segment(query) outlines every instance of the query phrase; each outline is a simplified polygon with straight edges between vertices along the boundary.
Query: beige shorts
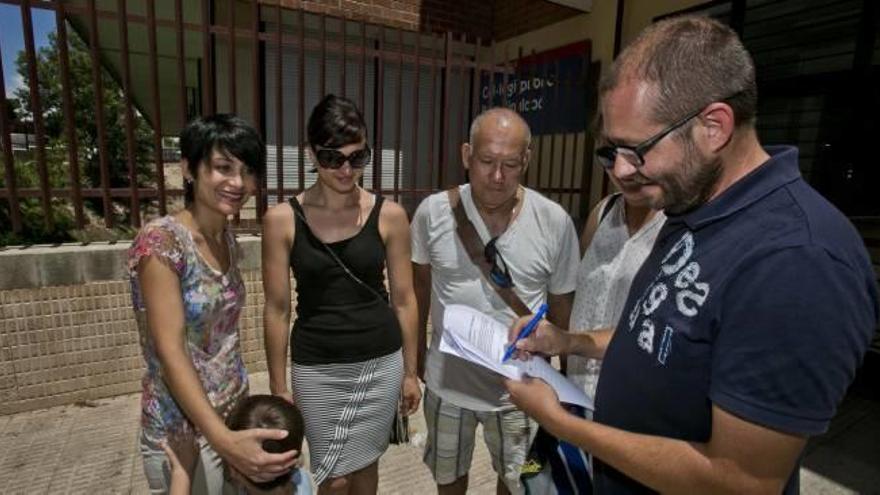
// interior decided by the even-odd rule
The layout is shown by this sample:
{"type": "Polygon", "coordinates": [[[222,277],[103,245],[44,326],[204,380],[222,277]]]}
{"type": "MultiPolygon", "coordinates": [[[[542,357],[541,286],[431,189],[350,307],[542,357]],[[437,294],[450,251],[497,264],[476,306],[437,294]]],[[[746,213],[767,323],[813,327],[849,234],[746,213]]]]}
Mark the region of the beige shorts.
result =
{"type": "Polygon", "coordinates": [[[423,460],[431,471],[438,485],[449,485],[468,473],[471,464],[477,424],[482,424],[484,440],[491,457],[494,470],[505,483],[512,494],[524,493],[520,478],[521,467],[537,430],[537,424],[520,411],[515,409],[500,411],[475,411],[462,408],[441,399],[427,388],[424,399],[424,410],[428,435],[423,460]]]}

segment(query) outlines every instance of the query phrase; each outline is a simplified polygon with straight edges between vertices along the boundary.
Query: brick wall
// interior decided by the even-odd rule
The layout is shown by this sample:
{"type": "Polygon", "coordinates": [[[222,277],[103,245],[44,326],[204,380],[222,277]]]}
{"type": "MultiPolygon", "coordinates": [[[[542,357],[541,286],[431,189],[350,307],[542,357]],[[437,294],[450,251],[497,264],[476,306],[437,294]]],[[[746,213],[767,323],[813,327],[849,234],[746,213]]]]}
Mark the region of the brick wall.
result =
{"type": "Polygon", "coordinates": [[[493,9],[491,1],[445,0],[423,0],[421,4],[422,22],[422,30],[439,31],[450,31],[458,33],[466,33],[475,38],[478,37],[484,40],[490,39],[492,34],[491,30],[493,22],[493,9]]]}
{"type": "Polygon", "coordinates": [[[466,33],[473,37],[487,39],[491,36],[492,16],[492,2],[486,1],[444,0],[261,0],[261,3],[274,5],[280,2],[282,6],[294,9],[302,8],[309,12],[318,13],[412,30],[429,31],[451,31],[457,33],[466,33]]]}
{"type": "MultiPolygon", "coordinates": [[[[140,349],[137,329],[131,308],[128,281],[116,280],[63,286],[7,290],[0,290],[0,410],[1,415],[103,398],[140,391],[144,364],[140,349]]],[[[242,352],[249,372],[266,370],[263,346],[261,309],[263,304],[260,270],[243,271],[248,297],[240,322],[242,352]]]]}
{"type": "MultiPolygon", "coordinates": [[[[125,268],[128,243],[97,243],[87,246],[35,247],[0,251],[0,393],[0,415],[92,400],[140,391],[144,367],[125,268]]],[[[259,238],[252,236],[238,236],[246,256],[240,265],[247,290],[246,305],[240,317],[241,347],[245,363],[250,373],[266,370],[262,332],[262,309],[264,301],[261,284],[259,238]]]]}
{"type": "Polygon", "coordinates": [[[495,40],[504,40],[566,19],[583,13],[578,10],[544,0],[493,0],[493,25],[492,34],[495,40]]]}
{"type": "Polygon", "coordinates": [[[265,4],[276,5],[279,1],[285,8],[298,9],[340,17],[424,32],[449,31],[468,34],[472,42],[476,38],[502,40],[543,27],[582,13],[577,10],[545,0],[503,0],[483,1],[453,0],[260,0],[265,4]]]}

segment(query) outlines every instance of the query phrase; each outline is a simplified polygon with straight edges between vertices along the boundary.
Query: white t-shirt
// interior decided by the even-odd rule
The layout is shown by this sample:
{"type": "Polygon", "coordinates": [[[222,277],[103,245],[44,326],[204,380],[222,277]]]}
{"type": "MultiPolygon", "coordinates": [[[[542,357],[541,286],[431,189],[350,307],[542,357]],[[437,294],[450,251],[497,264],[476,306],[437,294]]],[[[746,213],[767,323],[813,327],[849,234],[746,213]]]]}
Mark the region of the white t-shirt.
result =
{"type": "MultiPolygon", "coordinates": [[[[419,206],[411,223],[412,239],[412,262],[419,264],[430,264],[432,277],[431,310],[433,333],[426,360],[425,378],[427,386],[442,399],[464,408],[480,411],[488,411],[514,407],[507,398],[502,377],[482,367],[440,352],[439,347],[444,309],[447,304],[466,304],[506,324],[511,323],[516,316],[469,258],[455,230],[454,215],[449,204],[447,193],[443,191],[429,196],[419,206]]],[[[546,300],[547,294],[566,294],[575,290],[578,259],[578,241],[572,220],[561,206],[530,189],[525,188],[520,212],[496,242],[496,247],[507,265],[513,281],[515,292],[533,312],[546,300]]],[[[490,235],[473,202],[469,185],[459,186],[462,205],[484,244],[490,240],[490,235]]]]}

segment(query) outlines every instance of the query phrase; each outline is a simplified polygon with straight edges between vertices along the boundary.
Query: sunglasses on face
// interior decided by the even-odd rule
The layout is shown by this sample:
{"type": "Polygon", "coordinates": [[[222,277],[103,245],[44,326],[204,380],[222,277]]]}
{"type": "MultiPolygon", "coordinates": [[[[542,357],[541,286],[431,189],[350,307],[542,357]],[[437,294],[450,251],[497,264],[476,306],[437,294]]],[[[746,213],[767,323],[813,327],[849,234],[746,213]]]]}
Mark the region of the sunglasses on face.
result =
{"type": "Polygon", "coordinates": [[[512,288],[514,284],[510,275],[507,264],[497,249],[496,245],[497,237],[490,240],[486,245],[484,249],[484,256],[486,260],[491,266],[489,273],[490,278],[492,282],[501,288],[512,288]]]}
{"type": "Polygon", "coordinates": [[[371,149],[366,146],[347,155],[335,149],[329,148],[322,148],[315,146],[315,155],[318,163],[322,168],[337,169],[341,168],[347,161],[352,168],[358,169],[366,167],[370,163],[371,157],[371,149]]]}

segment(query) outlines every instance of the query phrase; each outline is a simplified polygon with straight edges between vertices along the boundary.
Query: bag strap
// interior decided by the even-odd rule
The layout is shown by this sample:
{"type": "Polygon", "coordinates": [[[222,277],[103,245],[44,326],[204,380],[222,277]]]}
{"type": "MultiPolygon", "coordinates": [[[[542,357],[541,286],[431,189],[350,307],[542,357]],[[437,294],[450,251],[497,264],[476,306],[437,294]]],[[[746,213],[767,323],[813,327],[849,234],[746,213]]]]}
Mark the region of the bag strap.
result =
{"type": "Polygon", "coordinates": [[[490,274],[491,267],[484,254],[485,247],[472,223],[465,212],[460,200],[460,194],[457,186],[446,190],[450,205],[455,217],[456,227],[456,232],[472,262],[478,267],[485,278],[505,303],[519,316],[525,316],[533,313],[528,307],[511,288],[503,288],[493,283],[490,274]]]}
{"type": "Polygon", "coordinates": [[[614,204],[618,199],[621,195],[621,193],[612,193],[607,199],[601,213],[598,224],[601,224],[602,222],[607,216],[610,212],[614,204]]]}
{"type": "Polygon", "coordinates": [[[585,253],[591,243],[594,236],[599,226],[605,219],[611,211],[614,204],[622,194],[620,193],[614,193],[601,200],[588,219],[581,236],[580,242],[581,246],[581,257],[585,253]],[[596,216],[596,209],[600,210],[596,216]]]}
{"type": "MultiPolygon", "coordinates": [[[[337,254],[325,243],[321,240],[313,233],[313,237],[321,244],[324,249],[344,271],[346,275],[358,284],[365,288],[384,303],[389,304],[389,301],[378,292],[353,273],[337,254]]],[[[294,196],[291,202],[294,206],[294,211],[297,216],[308,229],[311,230],[301,206],[294,196]]],[[[380,197],[376,196],[376,202],[372,208],[381,207],[380,197]]]]}

